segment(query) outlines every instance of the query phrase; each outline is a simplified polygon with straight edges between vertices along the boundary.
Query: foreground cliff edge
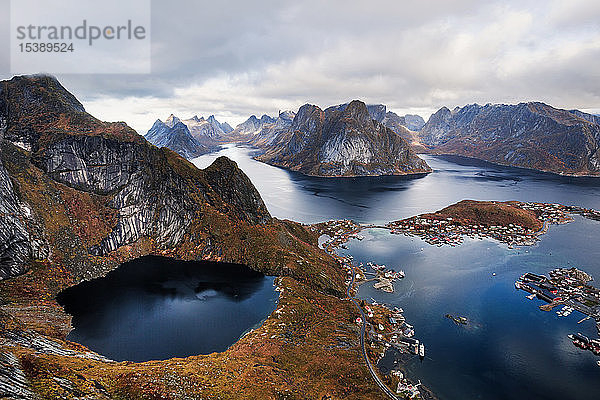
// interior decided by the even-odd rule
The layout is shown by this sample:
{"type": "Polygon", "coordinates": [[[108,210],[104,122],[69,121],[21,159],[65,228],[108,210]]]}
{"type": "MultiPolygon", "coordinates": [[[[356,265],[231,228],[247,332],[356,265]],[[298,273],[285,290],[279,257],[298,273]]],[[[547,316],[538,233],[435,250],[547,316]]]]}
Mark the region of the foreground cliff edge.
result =
{"type": "Polygon", "coordinates": [[[383,398],[361,358],[358,327],[353,322],[357,311],[352,303],[344,299],[344,273],[335,260],[317,247],[318,234],[294,222],[272,219],[254,186],[233,162],[223,157],[202,171],[168,149],[154,147],[123,123],[104,123],[87,114],[81,104],[53,78],[45,76],[16,77],[0,83],[0,244],[0,366],[0,396],[11,398],[174,398],[383,398]],[[276,282],[281,293],[277,310],[260,326],[223,353],[143,363],[114,362],[64,339],[70,328],[70,318],[55,301],[56,293],[81,281],[102,276],[125,261],[147,254],[163,255],[184,260],[199,259],[240,263],[267,274],[281,276],[276,282]]]}

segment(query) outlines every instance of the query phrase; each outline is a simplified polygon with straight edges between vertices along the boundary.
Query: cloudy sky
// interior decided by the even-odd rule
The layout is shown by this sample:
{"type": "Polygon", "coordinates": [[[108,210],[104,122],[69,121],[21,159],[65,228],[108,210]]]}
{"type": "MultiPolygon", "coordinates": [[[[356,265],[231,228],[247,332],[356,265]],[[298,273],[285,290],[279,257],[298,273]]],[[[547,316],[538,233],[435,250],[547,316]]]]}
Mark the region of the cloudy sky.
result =
{"type": "MultiPolygon", "coordinates": [[[[295,109],[307,102],[324,106],[360,99],[369,103],[382,103],[398,113],[417,113],[426,118],[441,106],[455,107],[470,103],[543,101],[560,108],[576,108],[600,113],[600,0],[537,1],[426,0],[412,1],[328,1],[324,0],[282,1],[157,1],[152,1],[152,73],[147,75],[57,75],[61,82],[81,100],[89,112],[104,120],[123,120],[144,134],[156,118],[164,118],[172,112],[183,117],[212,114],[235,125],[253,114],[277,114],[278,110],[295,109]]],[[[0,35],[4,38],[0,56],[0,78],[9,78],[11,74],[5,48],[8,41],[8,16],[0,14],[0,35]]]]}

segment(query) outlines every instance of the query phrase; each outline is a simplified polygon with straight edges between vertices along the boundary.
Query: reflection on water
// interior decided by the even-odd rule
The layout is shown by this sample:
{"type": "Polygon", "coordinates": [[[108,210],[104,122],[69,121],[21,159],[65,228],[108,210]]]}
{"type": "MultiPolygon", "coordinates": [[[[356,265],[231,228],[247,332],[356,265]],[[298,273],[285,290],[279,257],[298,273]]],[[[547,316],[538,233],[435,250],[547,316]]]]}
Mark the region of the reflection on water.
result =
{"type": "Polygon", "coordinates": [[[243,332],[259,323],[274,310],[277,297],[273,287],[273,279],[240,265],[204,262],[182,262],[160,257],[148,256],[126,263],[103,278],[79,284],[62,292],[57,299],[73,317],[74,330],[67,336],[69,340],[81,343],[111,359],[119,360],[142,361],[211,353],[224,350],[237,340],[243,332]]]}

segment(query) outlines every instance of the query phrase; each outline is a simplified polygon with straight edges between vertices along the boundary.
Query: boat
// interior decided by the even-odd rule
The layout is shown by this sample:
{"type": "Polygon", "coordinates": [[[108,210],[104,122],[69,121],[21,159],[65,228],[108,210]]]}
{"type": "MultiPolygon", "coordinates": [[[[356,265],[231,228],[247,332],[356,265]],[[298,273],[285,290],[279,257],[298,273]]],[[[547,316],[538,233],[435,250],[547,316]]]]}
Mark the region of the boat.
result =
{"type": "Polygon", "coordinates": [[[425,355],[425,347],[423,343],[422,342],[419,346],[419,355],[422,359],[425,355]]]}
{"type": "Polygon", "coordinates": [[[516,281],[514,285],[516,290],[521,289],[522,285],[520,281],[516,281]]]}

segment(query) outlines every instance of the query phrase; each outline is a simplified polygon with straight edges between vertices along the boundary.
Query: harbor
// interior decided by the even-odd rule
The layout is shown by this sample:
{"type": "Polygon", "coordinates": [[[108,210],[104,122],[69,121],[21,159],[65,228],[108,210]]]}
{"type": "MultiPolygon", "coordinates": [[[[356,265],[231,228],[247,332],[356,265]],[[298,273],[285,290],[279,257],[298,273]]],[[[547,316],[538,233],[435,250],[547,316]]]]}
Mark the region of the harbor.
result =
{"type": "MultiPolygon", "coordinates": [[[[554,308],[561,307],[556,313],[559,317],[565,317],[576,311],[584,315],[578,324],[591,319],[595,320],[597,333],[600,337],[600,290],[589,283],[593,280],[592,275],[573,267],[571,268],[557,268],[549,272],[548,276],[535,274],[527,272],[520,277],[515,283],[515,288],[530,293],[527,297],[531,300],[536,297],[546,303],[539,306],[540,310],[551,312],[554,308]]],[[[592,352],[596,355],[600,355],[600,339],[591,339],[580,333],[575,333],[568,336],[575,346],[592,352]]]]}

